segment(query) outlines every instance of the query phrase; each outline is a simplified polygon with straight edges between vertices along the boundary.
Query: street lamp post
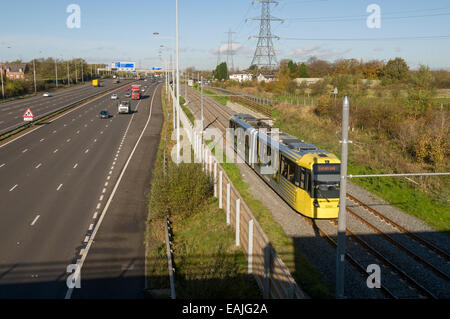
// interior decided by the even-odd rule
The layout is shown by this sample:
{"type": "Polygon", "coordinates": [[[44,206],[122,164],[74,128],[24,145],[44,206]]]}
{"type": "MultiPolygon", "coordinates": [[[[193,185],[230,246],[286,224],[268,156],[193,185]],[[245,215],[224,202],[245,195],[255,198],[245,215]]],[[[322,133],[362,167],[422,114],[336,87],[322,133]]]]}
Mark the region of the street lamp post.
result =
{"type": "Polygon", "coordinates": [[[56,87],[58,87],[58,80],[57,65],[57,61],[55,58],[55,69],[56,81],[55,79],[56,83],[56,87]]]}
{"type": "Polygon", "coordinates": [[[179,37],[178,16],[178,0],[176,0],[176,75],[177,81],[176,79],[177,85],[177,106],[176,104],[177,110],[177,161],[179,164],[180,148],[180,114],[179,116],[180,110],[180,104],[179,93],[180,95],[179,86],[179,37]]]}
{"type": "Polygon", "coordinates": [[[68,81],[67,83],[70,87],[70,74],[69,65],[69,61],[67,61],[67,81],[68,81]]]}
{"type": "Polygon", "coordinates": [[[33,71],[34,85],[34,89],[35,93],[37,92],[36,81],[36,72],[35,63],[35,59],[33,59],[33,71]]]}

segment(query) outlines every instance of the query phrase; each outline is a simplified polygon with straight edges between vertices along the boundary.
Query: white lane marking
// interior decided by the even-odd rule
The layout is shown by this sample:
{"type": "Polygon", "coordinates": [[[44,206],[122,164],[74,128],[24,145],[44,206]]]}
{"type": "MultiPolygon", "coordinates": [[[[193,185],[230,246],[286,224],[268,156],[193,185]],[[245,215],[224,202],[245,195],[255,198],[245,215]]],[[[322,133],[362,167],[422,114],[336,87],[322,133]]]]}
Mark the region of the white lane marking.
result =
{"type": "Polygon", "coordinates": [[[111,170],[115,169],[114,168],[114,164],[112,167],[111,165],[111,170]]]}
{"type": "Polygon", "coordinates": [[[107,187],[109,183],[107,182],[105,182],[104,186],[107,187]]]}
{"type": "MultiPolygon", "coordinates": [[[[88,243],[82,256],[81,260],[77,260],[78,272],[77,278],[78,277],[93,241],[97,232],[101,225],[103,219],[116,192],[122,178],[129,164],[134,153],[138,146],[141,139],[144,134],[145,130],[146,130],[151,119],[152,114],[153,102],[157,90],[154,90],[151,102],[150,110],[148,119],[145,126],[140,135],[132,151],[129,156],[127,161],[123,169],[105,206],[97,223],[88,243]]],[[[74,288],[68,288],[67,293],[66,291],[65,299],[70,299],[72,295],[74,288]]],[[[127,127],[129,127],[132,121],[134,114],[130,121],[127,127]]],[[[136,108],[139,106],[140,100],[137,105],[136,108]]]]}
{"type": "Polygon", "coordinates": [[[73,168],[75,169],[78,165],[78,163],[76,163],[73,168]]]}
{"type": "Polygon", "coordinates": [[[46,139],[44,138],[43,138],[39,141],[42,142],[46,139]]]}
{"type": "Polygon", "coordinates": [[[28,151],[28,149],[25,149],[21,152],[24,153],[28,151]]]}
{"type": "Polygon", "coordinates": [[[105,193],[106,192],[106,188],[105,187],[102,191],[102,193],[105,193]]]}
{"type": "Polygon", "coordinates": [[[94,143],[97,142],[97,139],[94,139],[94,143]]]}
{"type": "Polygon", "coordinates": [[[109,176],[108,175],[107,180],[109,180],[111,176],[109,176]]]}
{"type": "Polygon", "coordinates": [[[116,162],[115,160],[112,164],[113,164],[113,167],[116,163],[116,162]]]}
{"type": "Polygon", "coordinates": [[[41,163],[39,163],[35,168],[37,169],[38,168],[43,164],[41,163]]]}
{"type": "Polygon", "coordinates": [[[78,134],[79,134],[80,131],[79,130],[75,133],[78,134]]]}
{"type": "Polygon", "coordinates": [[[57,189],[57,191],[59,191],[63,185],[64,184],[60,184],[57,189]]]}
{"type": "Polygon", "coordinates": [[[91,232],[94,226],[94,224],[90,224],[89,228],[89,232],[90,230],[91,232]]]}
{"type": "Polygon", "coordinates": [[[103,134],[103,131],[101,131],[100,134],[103,134]]]}
{"type": "Polygon", "coordinates": [[[56,129],[55,131],[54,129],[53,134],[56,133],[56,129]]]}
{"type": "Polygon", "coordinates": [[[10,192],[14,190],[18,185],[17,183],[16,185],[15,185],[9,190],[10,192]]]}
{"type": "Polygon", "coordinates": [[[111,175],[112,174],[112,170],[111,170],[108,175],[111,175]]]}
{"type": "Polygon", "coordinates": [[[70,142],[71,139],[70,138],[66,140],[66,142],[70,142]]]}
{"type": "Polygon", "coordinates": [[[89,151],[89,149],[87,149],[86,148],[85,153],[88,153],[89,151]]]}
{"type": "Polygon", "coordinates": [[[96,208],[97,209],[99,209],[101,205],[99,202],[96,208]]]}
{"type": "Polygon", "coordinates": [[[4,164],[6,163],[4,163],[0,165],[0,168],[6,165],[4,164]]]}
{"type": "Polygon", "coordinates": [[[104,197],[104,195],[101,195],[99,199],[99,201],[102,201],[104,197]]]}
{"type": "Polygon", "coordinates": [[[30,225],[30,226],[34,226],[37,220],[39,219],[40,215],[37,215],[33,221],[30,225]]]}
{"type": "Polygon", "coordinates": [[[59,152],[58,151],[58,149],[55,149],[53,153],[59,152]]]}

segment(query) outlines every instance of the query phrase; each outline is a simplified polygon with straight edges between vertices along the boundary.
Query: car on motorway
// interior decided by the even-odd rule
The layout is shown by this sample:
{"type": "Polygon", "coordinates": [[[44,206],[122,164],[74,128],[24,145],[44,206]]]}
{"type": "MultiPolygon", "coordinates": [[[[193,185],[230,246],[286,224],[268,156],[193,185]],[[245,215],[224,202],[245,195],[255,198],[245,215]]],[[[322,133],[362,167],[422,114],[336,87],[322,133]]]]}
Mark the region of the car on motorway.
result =
{"type": "Polygon", "coordinates": [[[105,109],[104,109],[102,110],[101,110],[99,114],[99,118],[104,119],[108,119],[110,116],[109,112],[105,109]]]}
{"type": "Polygon", "coordinates": [[[131,97],[131,94],[128,92],[126,92],[124,96],[127,98],[131,97]]]}
{"type": "Polygon", "coordinates": [[[45,97],[51,97],[51,94],[48,92],[46,92],[42,95],[45,97]]]}
{"type": "Polygon", "coordinates": [[[112,94],[111,97],[111,99],[118,99],[118,95],[116,94],[112,94]]]}

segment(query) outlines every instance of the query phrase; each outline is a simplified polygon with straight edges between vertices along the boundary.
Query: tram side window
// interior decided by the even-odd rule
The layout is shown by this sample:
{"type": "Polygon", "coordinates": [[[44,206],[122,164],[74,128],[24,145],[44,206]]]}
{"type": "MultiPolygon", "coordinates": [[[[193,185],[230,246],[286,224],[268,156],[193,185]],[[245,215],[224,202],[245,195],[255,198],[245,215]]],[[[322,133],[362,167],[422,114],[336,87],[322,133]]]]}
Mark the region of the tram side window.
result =
{"type": "Polygon", "coordinates": [[[286,178],[287,178],[288,172],[288,166],[285,158],[283,157],[285,156],[281,156],[280,165],[280,171],[281,175],[285,177],[286,178]]]}
{"type": "Polygon", "coordinates": [[[296,166],[293,161],[287,160],[288,168],[288,180],[293,184],[295,184],[295,168],[296,166]]]}
{"type": "Polygon", "coordinates": [[[306,169],[302,167],[300,167],[300,188],[305,189],[305,179],[306,173],[305,175],[306,169]]]}
{"type": "Polygon", "coordinates": [[[309,170],[305,170],[305,189],[310,195],[312,194],[311,185],[311,171],[309,170]]]}

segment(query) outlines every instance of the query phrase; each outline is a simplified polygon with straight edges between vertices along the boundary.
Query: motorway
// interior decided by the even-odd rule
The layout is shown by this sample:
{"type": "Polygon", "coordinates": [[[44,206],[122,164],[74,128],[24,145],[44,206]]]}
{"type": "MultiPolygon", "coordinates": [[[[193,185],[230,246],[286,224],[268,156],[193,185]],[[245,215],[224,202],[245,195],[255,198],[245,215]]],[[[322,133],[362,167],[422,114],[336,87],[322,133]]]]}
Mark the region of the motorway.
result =
{"type": "MultiPolygon", "coordinates": [[[[84,104],[31,132],[0,146],[0,298],[53,298],[139,297],[144,286],[144,228],[147,215],[146,197],[162,124],[160,85],[143,82],[147,87],[144,98],[138,101],[131,101],[133,114],[118,114],[116,101],[111,100],[109,94],[84,104]],[[68,289],[66,282],[68,275],[67,266],[75,264],[81,266],[81,289],[68,289]],[[107,109],[113,116],[108,119],[97,118],[100,109],[107,109]],[[128,270],[133,281],[133,287],[126,280],[128,270]],[[113,260],[118,269],[111,267],[113,260]],[[115,291],[111,290],[108,286],[115,286],[115,291]],[[102,274],[102,281],[96,280],[102,274]]],[[[91,88],[76,89],[77,94],[89,94],[91,88]]],[[[124,99],[125,87],[118,90],[119,99],[124,99]]],[[[68,95],[74,97],[75,91],[68,95]]]]}
{"type": "Polygon", "coordinates": [[[123,85],[125,83],[130,83],[130,80],[123,80],[118,84],[114,84],[112,79],[101,80],[103,87],[93,87],[91,83],[80,86],[69,88],[52,93],[50,97],[46,97],[42,96],[43,92],[36,96],[24,99],[18,99],[0,104],[0,133],[3,133],[16,127],[24,123],[22,116],[29,106],[35,117],[39,117],[45,114],[49,113],[65,106],[102,92],[106,91],[117,86],[123,85]]]}

